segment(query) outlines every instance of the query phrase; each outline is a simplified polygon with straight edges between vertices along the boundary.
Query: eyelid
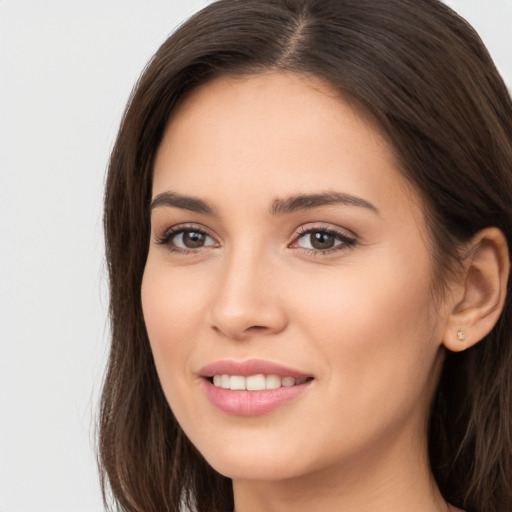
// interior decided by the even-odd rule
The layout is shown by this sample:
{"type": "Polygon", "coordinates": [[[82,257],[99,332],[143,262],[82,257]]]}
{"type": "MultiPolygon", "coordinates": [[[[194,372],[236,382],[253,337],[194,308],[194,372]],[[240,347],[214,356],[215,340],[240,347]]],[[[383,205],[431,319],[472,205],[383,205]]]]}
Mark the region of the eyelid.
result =
{"type": "Polygon", "coordinates": [[[220,244],[215,236],[210,233],[208,229],[199,224],[191,223],[184,223],[171,226],[165,229],[161,235],[155,235],[155,243],[166,247],[170,252],[183,253],[197,253],[203,250],[220,246],[220,244]],[[215,246],[211,245],[201,247],[193,249],[191,248],[183,248],[172,245],[171,240],[176,236],[187,231],[199,233],[211,239],[215,242],[215,246]]]}
{"type": "Polygon", "coordinates": [[[341,228],[323,224],[306,224],[295,230],[292,241],[288,246],[288,247],[302,251],[309,255],[321,256],[348,250],[354,247],[357,243],[357,237],[353,233],[341,228]],[[336,245],[331,248],[325,249],[304,248],[297,245],[298,241],[309,234],[319,232],[329,234],[337,238],[343,242],[336,245]]]}
{"type": "MultiPolygon", "coordinates": [[[[357,242],[357,238],[353,233],[341,228],[330,225],[320,224],[305,224],[295,230],[292,241],[288,245],[289,248],[296,249],[308,255],[326,255],[351,249],[357,242]],[[318,232],[328,234],[333,236],[340,242],[330,248],[322,249],[302,247],[298,245],[299,240],[305,237],[309,234],[318,232]]],[[[155,236],[155,244],[165,246],[169,252],[185,254],[197,254],[201,252],[221,245],[216,236],[211,234],[210,230],[200,224],[192,223],[175,224],[163,230],[163,234],[155,236]],[[213,240],[214,244],[192,248],[179,247],[172,244],[173,238],[178,235],[187,231],[199,233],[213,240]]]]}

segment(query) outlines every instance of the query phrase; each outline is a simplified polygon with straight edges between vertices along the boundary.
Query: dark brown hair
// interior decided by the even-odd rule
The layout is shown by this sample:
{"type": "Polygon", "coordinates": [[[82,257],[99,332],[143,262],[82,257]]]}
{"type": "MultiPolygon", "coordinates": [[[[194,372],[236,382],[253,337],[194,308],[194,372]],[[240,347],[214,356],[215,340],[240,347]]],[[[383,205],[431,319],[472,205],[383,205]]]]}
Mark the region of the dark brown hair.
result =
{"type": "MultiPolygon", "coordinates": [[[[210,468],[179,427],[165,399],[155,369],[142,315],[140,288],[149,242],[149,207],[154,157],[173,109],[190,90],[216,76],[282,70],[318,76],[373,115],[395,149],[403,173],[423,198],[429,227],[434,274],[441,284],[457,260],[458,246],[484,227],[497,226],[512,242],[512,105],[510,96],[479,37],[466,22],[437,0],[221,0],[209,5],[183,25],[163,44],[146,68],[133,93],[123,119],[110,162],[105,195],[105,229],[107,260],[110,275],[112,344],[102,396],[99,429],[99,461],[105,500],[128,512],[177,512],[185,505],[201,512],[226,512],[233,509],[231,482],[210,468]]],[[[433,474],[446,500],[469,511],[504,512],[512,510],[512,301],[509,293],[501,319],[486,339],[464,353],[448,353],[430,419],[429,446],[433,474]]]]}

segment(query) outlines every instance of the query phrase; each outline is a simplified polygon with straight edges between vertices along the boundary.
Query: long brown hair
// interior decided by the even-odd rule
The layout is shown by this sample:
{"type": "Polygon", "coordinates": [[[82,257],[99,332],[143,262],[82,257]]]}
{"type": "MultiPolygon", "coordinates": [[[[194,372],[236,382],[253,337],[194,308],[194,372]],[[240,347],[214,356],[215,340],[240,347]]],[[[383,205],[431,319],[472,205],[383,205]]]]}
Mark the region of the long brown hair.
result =
{"type": "MultiPolygon", "coordinates": [[[[140,290],[149,241],[149,213],[154,156],[174,108],[192,88],[222,74],[240,75],[270,69],[309,74],[321,78],[373,115],[394,147],[401,165],[400,170],[422,196],[429,228],[434,277],[440,293],[447,274],[457,262],[457,248],[483,227],[496,226],[512,241],[512,103],[507,90],[476,32],[463,20],[438,0],[221,0],[211,4],[190,19],[164,43],[147,66],[129,101],[112,154],[106,186],[104,217],[107,259],[110,276],[112,342],[101,402],[99,429],[99,460],[105,501],[129,512],[176,512],[185,507],[202,512],[226,512],[233,509],[231,481],[212,470],[185,436],[166,402],[157,376],[143,320],[140,290]]],[[[446,500],[469,511],[504,512],[512,509],[512,297],[509,293],[501,319],[486,339],[464,353],[448,353],[431,413],[429,443],[432,472],[446,500]]]]}

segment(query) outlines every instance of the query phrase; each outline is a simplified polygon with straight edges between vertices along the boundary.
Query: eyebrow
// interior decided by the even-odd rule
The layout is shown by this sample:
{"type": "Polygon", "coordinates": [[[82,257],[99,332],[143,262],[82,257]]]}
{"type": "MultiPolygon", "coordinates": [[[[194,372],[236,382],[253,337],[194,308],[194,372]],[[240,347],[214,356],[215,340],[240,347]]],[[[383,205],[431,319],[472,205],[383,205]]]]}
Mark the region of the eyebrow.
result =
{"type": "Polygon", "coordinates": [[[210,215],[216,215],[216,210],[209,204],[205,201],[198,198],[182,195],[168,191],[157,195],[153,200],[151,204],[151,210],[160,207],[165,206],[178,208],[205,214],[210,215]]]}
{"type": "MultiPolygon", "coordinates": [[[[378,209],[371,203],[361,198],[349,194],[329,191],[329,192],[314,194],[302,194],[283,199],[277,199],[273,201],[270,210],[271,216],[279,216],[301,210],[306,210],[328,205],[338,204],[359,207],[368,209],[378,214],[378,209]]],[[[198,198],[179,194],[171,191],[167,191],[159,194],[154,198],[151,204],[151,210],[164,206],[178,208],[214,216],[218,213],[208,202],[198,198]]]]}
{"type": "Polygon", "coordinates": [[[303,194],[284,199],[277,199],[272,203],[271,210],[271,214],[275,216],[290,213],[299,210],[305,210],[327,205],[339,204],[349,206],[359,207],[368,209],[378,214],[378,209],[371,203],[361,198],[349,194],[330,191],[318,194],[303,194]]]}

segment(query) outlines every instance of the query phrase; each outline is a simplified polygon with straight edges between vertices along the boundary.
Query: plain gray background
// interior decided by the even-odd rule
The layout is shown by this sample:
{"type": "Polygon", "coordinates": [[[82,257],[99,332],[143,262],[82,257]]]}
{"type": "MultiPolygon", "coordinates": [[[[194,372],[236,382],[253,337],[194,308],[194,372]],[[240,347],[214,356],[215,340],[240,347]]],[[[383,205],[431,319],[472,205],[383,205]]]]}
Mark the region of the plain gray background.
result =
{"type": "MultiPolygon", "coordinates": [[[[101,216],[103,184],[106,165],[123,108],[134,83],[148,59],[167,36],[185,18],[209,0],[45,0],[0,0],[0,512],[98,512],[102,510],[94,457],[94,419],[106,353],[108,330],[106,315],[108,300],[103,254],[101,216]]],[[[470,21],[481,34],[508,83],[512,86],[512,0],[449,0],[449,4],[470,21]]]]}

